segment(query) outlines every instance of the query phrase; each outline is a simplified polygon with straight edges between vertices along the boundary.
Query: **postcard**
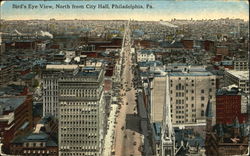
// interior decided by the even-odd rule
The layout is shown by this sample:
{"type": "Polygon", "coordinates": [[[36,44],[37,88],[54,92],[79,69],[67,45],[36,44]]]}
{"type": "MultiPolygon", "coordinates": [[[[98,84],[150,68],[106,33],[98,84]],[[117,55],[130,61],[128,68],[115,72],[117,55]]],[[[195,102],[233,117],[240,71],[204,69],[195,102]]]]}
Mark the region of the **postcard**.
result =
{"type": "Polygon", "coordinates": [[[0,155],[23,155],[80,156],[170,156],[197,155],[217,156],[222,155],[249,155],[250,149],[249,128],[250,124],[249,87],[249,2],[245,0],[231,0],[227,1],[219,0],[127,0],[120,1],[116,0],[52,1],[9,1],[0,1],[0,147],[0,155]]]}

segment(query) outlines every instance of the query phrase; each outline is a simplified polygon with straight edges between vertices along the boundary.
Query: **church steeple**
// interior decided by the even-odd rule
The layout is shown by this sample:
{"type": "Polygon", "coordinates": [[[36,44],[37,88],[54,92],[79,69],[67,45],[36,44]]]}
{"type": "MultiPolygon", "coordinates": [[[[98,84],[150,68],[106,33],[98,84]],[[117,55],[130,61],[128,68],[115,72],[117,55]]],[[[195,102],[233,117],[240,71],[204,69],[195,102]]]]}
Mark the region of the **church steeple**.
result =
{"type": "Polygon", "coordinates": [[[213,116],[212,111],[212,104],[209,99],[207,106],[205,114],[206,116],[206,130],[207,132],[211,132],[212,130],[212,120],[213,116]]]}
{"type": "Polygon", "coordinates": [[[212,108],[212,103],[211,103],[209,98],[208,102],[205,114],[207,118],[212,118],[213,117],[212,108]]]}

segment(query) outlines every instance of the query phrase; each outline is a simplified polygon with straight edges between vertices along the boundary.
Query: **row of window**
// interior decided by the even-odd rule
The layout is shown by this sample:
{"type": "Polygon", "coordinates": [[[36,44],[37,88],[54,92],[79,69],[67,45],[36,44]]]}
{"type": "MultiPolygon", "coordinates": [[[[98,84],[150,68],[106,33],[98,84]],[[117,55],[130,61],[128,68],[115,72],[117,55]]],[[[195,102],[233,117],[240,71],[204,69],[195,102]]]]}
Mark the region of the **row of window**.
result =
{"type": "MultiPolygon", "coordinates": [[[[96,133],[95,135],[84,134],[80,133],[81,134],[61,134],[61,137],[83,137],[92,138],[96,138],[97,137],[96,133]]],[[[77,140],[77,142],[78,142],[78,141],[77,140]]]]}
{"type": "Polygon", "coordinates": [[[63,125],[66,124],[64,125],[75,124],[85,124],[85,125],[89,124],[93,125],[98,123],[95,121],[87,121],[81,120],[83,121],[79,120],[81,121],[61,121],[62,126],[63,125]]]}
{"type": "Polygon", "coordinates": [[[94,114],[95,115],[89,115],[83,114],[81,115],[60,115],[61,120],[62,119],[64,118],[68,119],[73,118],[73,119],[80,118],[94,118],[94,119],[98,116],[94,114]]]}

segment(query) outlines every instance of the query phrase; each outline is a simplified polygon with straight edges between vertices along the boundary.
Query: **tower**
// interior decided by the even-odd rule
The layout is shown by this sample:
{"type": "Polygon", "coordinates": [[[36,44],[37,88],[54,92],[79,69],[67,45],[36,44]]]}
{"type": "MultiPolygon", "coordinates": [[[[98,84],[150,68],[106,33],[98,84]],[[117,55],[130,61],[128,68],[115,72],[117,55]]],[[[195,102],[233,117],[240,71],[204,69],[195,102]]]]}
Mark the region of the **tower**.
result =
{"type": "Polygon", "coordinates": [[[175,154],[175,140],[174,133],[171,120],[170,107],[170,96],[169,81],[169,77],[167,74],[166,85],[166,89],[165,93],[166,93],[165,99],[166,97],[166,102],[163,106],[163,119],[161,135],[161,156],[174,156],[175,154]]]}

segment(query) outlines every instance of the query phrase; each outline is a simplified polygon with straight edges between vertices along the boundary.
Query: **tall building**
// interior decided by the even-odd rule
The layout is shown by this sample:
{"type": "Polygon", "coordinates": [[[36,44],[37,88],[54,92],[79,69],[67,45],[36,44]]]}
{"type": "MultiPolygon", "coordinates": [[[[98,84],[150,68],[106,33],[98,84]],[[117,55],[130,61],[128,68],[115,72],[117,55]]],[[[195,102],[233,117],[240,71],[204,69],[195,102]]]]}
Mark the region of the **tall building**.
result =
{"type": "Polygon", "coordinates": [[[232,70],[229,70],[225,71],[225,85],[227,86],[235,84],[236,85],[244,92],[247,93],[249,93],[249,71],[242,71],[232,70]]]}
{"type": "MultiPolygon", "coordinates": [[[[172,124],[174,125],[180,125],[201,123],[205,124],[205,109],[209,98],[213,105],[215,105],[216,81],[216,76],[211,73],[207,71],[201,66],[193,67],[184,66],[180,66],[175,69],[171,69],[168,73],[169,79],[169,88],[167,88],[166,81],[166,76],[162,74],[155,76],[150,86],[150,122],[162,122],[163,118],[163,109],[165,104],[167,104],[167,100],[164,96],[169,89],[170,108],[172,124]]],[[[215,107],[213,107],[213,108],[215,112],[215,107]]]]}
{"type": "Polygon", "coordinates": [[[57,118],[58,118],[58,81],[59,77],[63,75],[62,70],[65,74],[66,72],[71,73],[72,73],[79,67],[76,65],[47,65],[45,70],[44,70],[42,75],[43,83],[43,116],[52,115],[57,118]]]}
{"type": "Polygon", "coordinates": [[[99,63],[93,66],[85,66],[77,70],[73,73],[64,73],[62,77],[58,79],[59,102],[59,155],[64,156],[72,155],[85,156],[100,156],[102,155],[104,136],[105,122],[105,107],[103,86],[104,76],[104,72],[102,64],[99,63]]]}
{"type": "Polygon", "coordinates": [[[155,76],[151,83],[150,102],[151,102],[150,107],[150,122],[153,123],[158,122],[162,122],[163,118],[163,107],[166,102],[166,96],[165,98],[166,92],[166,76],[155,76]]]}
{"type": "Polygon", "coordinates": [[[243,121],[247,121],[247,115],[246,108],[242,108],[244,105],[245,107],[247,103],[248,102],[242,99],[244,98],[248,98],[241,92],[239,92],[238,88],[231,88],[227,87],[229,88],[223,88],[218,90],[216,94],[216,123],[219,124],[231,124],[233,120],[237,117],[239,121],[239,123],[243,123],[243,121]]]}
{"type": "MultiPolygon", "coordinates": [[[[186,124],[205,123],[205,109],[209,99],[212,103],[212,105],[215,105],[216,80],[216,76],[202,68],[196,69],[191,67],[182,71],[176,72],[169,72],[170,86],[170,93],[171,113],[172,123],[177,125],[180,124],[186,124]]],[[[212,108],[215,109],[215,107],[212,108]]]]}
{"type": "Polygon", "coordinates": [[[20,136],[26,133],[31,130],[32,126],[32,96],[28,95],[29,96],[14,96],[0,97],[0,141],[3,145],[2,149],[4,153],[8,153],[8,155],[11,151],[10,146],[11,141],[16,137],[20,136]]]}

